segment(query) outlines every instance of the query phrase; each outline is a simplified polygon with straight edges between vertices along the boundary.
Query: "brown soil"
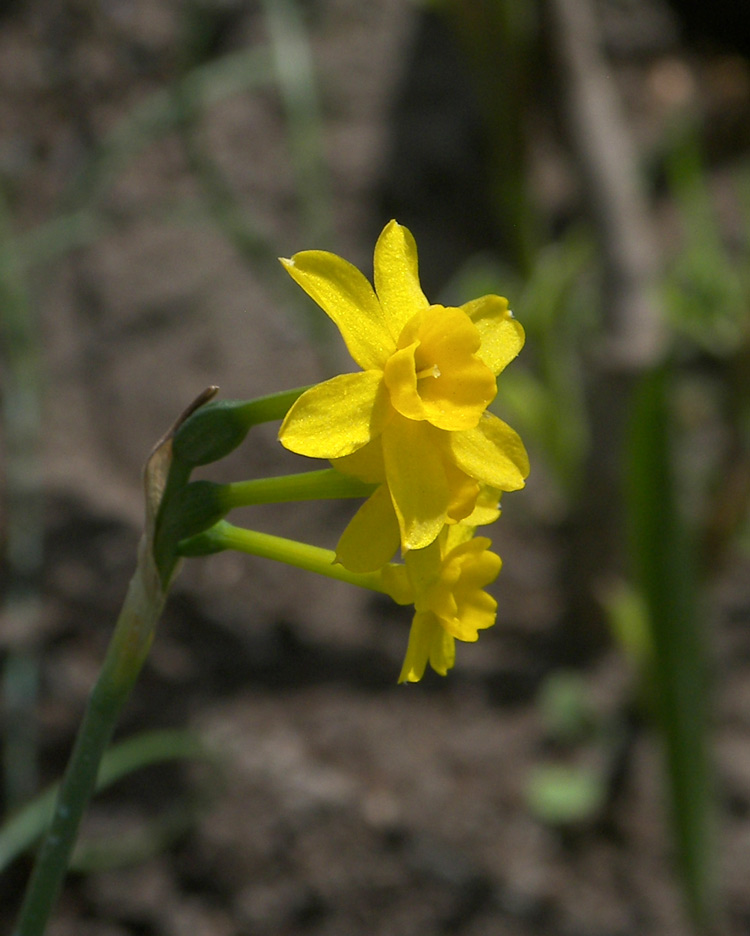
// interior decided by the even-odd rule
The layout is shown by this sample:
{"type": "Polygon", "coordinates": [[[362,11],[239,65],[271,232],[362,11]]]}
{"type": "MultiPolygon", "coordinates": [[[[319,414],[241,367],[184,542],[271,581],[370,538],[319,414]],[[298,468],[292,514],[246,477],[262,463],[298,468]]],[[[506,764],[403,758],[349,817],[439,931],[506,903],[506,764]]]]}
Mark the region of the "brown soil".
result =
{"type": "MultiPolygon", "coordinates": [[[[685,932],[662,801],[658,744],[636,712],[635,680],[615,650],[595,654],[579,675],[598,728],[569,746],[554,740],[541,715],[537,692],[558,663],[565,541],[543,510],[546,483],[540,471],[524,493],[509,496],[492,538],[506,565],[497,584],[498,625],[475,645],[460,645],[455,673],[406,688],[395,685],[409,624],[409,614],[352,588],[232,553],[186,563],[117,738],[160,727],[191,727],[220,754],[220,772],[201,765],[154,767],[115,786],[94,803],[83,835],[117,845],[121,837],[177,807],[181,819],[161,850],[130,867],[71,874],[49,936],[241,936],[253,934],[531,936],[666,936],[685,932]],[[608,800],[583,820],[559,827],[542,822],[526,803],[534,768],[559,759],[587,766],[610,779],[608,800]]],[[[170,132],[130,160],[102,201],[101,226],[89,242],[34,271],[29,288],[41,320],[44,380],[44,465],[47,528],[41,615],[33,640],[43,665],[40,710],[44,782],[59,775],[132,569],[141,518],[140,469],[152,445],[195,394],[215,382],[225,397],[247,398],[317,381],[348,365],[338,339],[277,266],[248,263],[211,218],[178,135],[170,132]]],[[[418,235],[427,294],[437,294],[445,272],[493,235],[473,171],[452,134],[458,119],[477,132],[464,95],[470,81],[451,58],[457,101],[421,113],[429,140],[446,139],[447,174],[437,178],[451,213],[443,228],[433,215],[434,190],[403,192],[410,150],[394,138],[408,106],[422,21],[419,6],[391,1],[320,0],[304,7],[320,82],[336,250],[368,271],[373,238],[392,211],[418,235]]],[[[19,230],[28,231],[67,209],[71,181],[101,139],[137,104],[175,79],[183,6],[170,0],[102,5],[39,0],[0,10],[0,172],[6,180],[19,230]]],[[[750,920],[750,644],[747,560],[736,556],[711,601],[718,669],[717,740],[724,884],[732,932],[745,933],[750,920]]],[[[223,98],[200,118],[199,137],[220,166],[242,211],[279,256],[312,246],[299,213],[280,97],[268,87],[223,98]]],[[[257,509],[246,523],[330,547],[351,513],[351,504],[257,509]]],[[[265,40],[264,14],[254,3],[200,4],[215,34],[206,62],[265,40]]],[[[208,477],[259,478],[308,467],[284,452],[266,428],[208,477]]],[[[540,165],[543,196],[563,219],[576,198],[558,151],[540,165]]],[[[24,857],[0,881],[0,929],[8,932],[31,863],[24,857]]],[[[648,65],[636,59],[630,88],[648,89],[648,65]]],[[[637,134],[644,140],[652,130],[644,117],[637,134]]]]}

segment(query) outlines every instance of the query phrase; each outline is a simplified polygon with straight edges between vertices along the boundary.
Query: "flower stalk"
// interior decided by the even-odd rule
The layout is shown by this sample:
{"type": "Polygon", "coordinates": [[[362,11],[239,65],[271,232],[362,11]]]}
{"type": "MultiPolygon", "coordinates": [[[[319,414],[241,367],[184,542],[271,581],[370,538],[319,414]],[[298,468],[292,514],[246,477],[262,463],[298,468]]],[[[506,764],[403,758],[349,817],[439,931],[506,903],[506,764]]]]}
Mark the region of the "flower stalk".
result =
{"type": "Polygon", "coordinates": [[[368,497],[375,490],[375,485],[369,484],[351,476],[344,475],[331,468],[266,479],[257,479],[218,485],[218,496],[221,504],[226,506],[227,511],[234,508],[262,504],[308,500],[368,497]]]}
{"type": "Polygon", "coordinates": [[[118,718],[135,684],[152,642],[157,622],[163,607],[165,596],[144,539],[141,544],[137,567],[129,587],[99,676],[90,696],[58,795],[50,826],[42,842],[20,912],[14,936],[42,936],[50,914],[58,896],[76,839],[82,816],[94,790],[101,761],[112,736],[118,718]]]}
{"type": "Polygon", "coordinates": [[[231,550],[277,561],[336,580],[390,595],[391,591],[386,585],[381,571],[366,573],[352,572],[336,561],[336,555],[334,551],[265,533],[235,526],[225,521],[221,521],[207,531],[180,543],[179,549],[181,556],[196,556],[231,550]]]}

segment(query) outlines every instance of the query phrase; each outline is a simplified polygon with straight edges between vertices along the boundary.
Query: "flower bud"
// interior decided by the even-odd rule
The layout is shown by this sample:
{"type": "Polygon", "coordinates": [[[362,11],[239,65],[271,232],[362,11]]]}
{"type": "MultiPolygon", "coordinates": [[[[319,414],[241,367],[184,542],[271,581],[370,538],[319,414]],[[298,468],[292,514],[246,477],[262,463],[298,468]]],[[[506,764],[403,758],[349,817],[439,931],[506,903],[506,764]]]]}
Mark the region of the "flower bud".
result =
{"type": "Polygon", "coordinates": [[[229,548],[229,544],[224,530],[227,526],[226,521],[220,520],[215,525],[196,536],[181,541],[179,545],[179,554],[184,557],[195,557],[213,554],[229,548]]]}
{"type": "Polygon", "coordinates": [[[174,456],[190,466],[201,466],[220,460],[240,445],[253,424],[247,401],[219,400],[210,402],[193,412],[177,429],[172,440],[174,456]]]}
{"type": "Polygon", "coordinates": [[[228,510],[221,496],[222,486],[209,481],[193,481],[179,490],[169,499],[159,524],[159,538],[176,544],[181,540],[194,536],[208,529],[224,517],[228,510]]]}

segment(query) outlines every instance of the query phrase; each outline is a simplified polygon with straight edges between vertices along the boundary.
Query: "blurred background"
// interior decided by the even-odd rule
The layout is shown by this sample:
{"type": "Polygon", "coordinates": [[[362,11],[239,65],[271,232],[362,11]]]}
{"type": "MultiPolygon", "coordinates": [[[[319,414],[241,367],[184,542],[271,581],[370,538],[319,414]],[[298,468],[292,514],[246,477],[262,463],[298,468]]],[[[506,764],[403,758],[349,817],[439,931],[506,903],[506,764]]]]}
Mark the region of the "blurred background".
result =
{"type": "MultiPolygon", "coordinates": [[[[377,596],[234,553],[185,562],[139,685],[118,731],[120,775],[94,802],[51,933],[55,936],[314,934],[616,936],[748,932],[750,907],[750,37],[741,2],[675,0],[254,0],[8,0],[0,5],[0,652],[2,656],[2,814],[10,819],[60,774],[132,571],[142,516],[141,467],[154,443],[198,392],[215,383],[226,398],[250,398],[324,379],[353,367],[331,322],[288,278],[275,258],[310,248],[333,249],[371,275],[374,239],[392,216],[413,230],[429,299],[455,305],[488,292],[504,294],[528,332],[525,350],[501,377],[495,411],[521,433],[533,462],[527,489],[505,497],[502,519],[488,532],[505,565],[495,586],[499,622],[474,645],[459,645],[455,672],[404,688],[396,685],[411,616],[377,596]]],[[[331,547],[354,510],[349,502],[248,509],[235,522],[331,547]]],[[[308,463],[281,450],[271,424],[205,477],[238,480],[308,469],[308,463]]],[[[41,821],[37,810],[14,838],[0,827],[0,931],[9,932],[41,821]]]]}

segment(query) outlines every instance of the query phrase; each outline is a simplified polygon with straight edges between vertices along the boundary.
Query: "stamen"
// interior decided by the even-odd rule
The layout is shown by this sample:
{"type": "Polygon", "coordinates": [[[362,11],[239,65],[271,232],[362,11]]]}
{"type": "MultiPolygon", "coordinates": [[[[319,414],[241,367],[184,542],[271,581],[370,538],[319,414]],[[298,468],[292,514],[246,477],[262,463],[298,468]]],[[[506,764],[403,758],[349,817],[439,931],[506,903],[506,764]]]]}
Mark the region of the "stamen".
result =
{"type": "Polygon", "coordinates": [[[430,366],[425,368],[421,371],[417,372],[416,376],[418,380],[429,377],[438,378],[442,375],[438,365],[434,364],[430,366]]]}

